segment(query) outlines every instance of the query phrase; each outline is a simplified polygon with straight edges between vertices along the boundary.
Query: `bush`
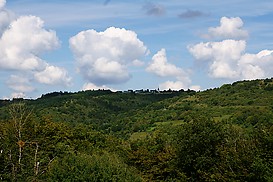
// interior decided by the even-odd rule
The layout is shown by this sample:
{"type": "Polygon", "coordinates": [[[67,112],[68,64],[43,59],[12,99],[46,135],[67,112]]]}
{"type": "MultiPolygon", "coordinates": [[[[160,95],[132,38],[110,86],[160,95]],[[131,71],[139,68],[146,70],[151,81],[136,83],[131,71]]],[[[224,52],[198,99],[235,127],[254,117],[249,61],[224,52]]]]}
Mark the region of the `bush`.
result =
{"type": "Polygon", "coordinates": [[[128,181],[132,182],[137,181],[142,181],[140,177],[137,175],[115,155],[107,153],[103,153],[102,155],[97,154],[91,155],[82,154],[76,155],[75,154],[66,156],[64,158],[60,158],[53,162],[49,169],[48,173],[46,176],[46,181],[77,181],[99,181],[103,182],[108,181],[128,181]]]}

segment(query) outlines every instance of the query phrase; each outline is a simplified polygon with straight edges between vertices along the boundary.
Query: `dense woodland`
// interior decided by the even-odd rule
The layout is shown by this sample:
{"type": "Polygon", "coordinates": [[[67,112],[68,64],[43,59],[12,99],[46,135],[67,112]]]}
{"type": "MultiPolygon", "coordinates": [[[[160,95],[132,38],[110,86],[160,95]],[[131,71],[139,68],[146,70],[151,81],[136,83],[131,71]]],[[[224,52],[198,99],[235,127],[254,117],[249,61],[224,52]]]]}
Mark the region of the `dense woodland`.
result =
{"type": "Polygon", "coordinates": [[[112,92],[108,90],[84,91],[76,93],[60,92],[49,93],[35,100],[15,99],[11,101],[7,100],[0,100],[0,181],[113,181],[226,181],[273,181],[273,79],[265,79],[265,80],[241,81],[200,92],[196,92],[188,90],[157,92],[112,92]]]}

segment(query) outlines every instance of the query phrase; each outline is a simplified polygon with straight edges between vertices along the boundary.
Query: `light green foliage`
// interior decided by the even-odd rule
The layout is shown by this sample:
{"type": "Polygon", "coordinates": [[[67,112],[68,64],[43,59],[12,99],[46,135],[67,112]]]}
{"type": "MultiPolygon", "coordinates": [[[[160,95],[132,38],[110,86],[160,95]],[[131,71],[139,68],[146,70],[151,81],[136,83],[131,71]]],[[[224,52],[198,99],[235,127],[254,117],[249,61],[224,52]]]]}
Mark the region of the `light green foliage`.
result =
{"type": "Polygon", "coordinates": [[[46,175],[46,181],[53,181],[51,182],[60,181],[99,181],[103,182],[108,181],[117,181],[124,182],[122,181],[135,182],[140,182],[142,181],[141,177],[134,173],[132,169],[125,164],[115,155],[107,153],[100,154],[95,154],[91,155],[83,154],[76,154],[78,155],[73,154],[65,156],[61,158],[56,159],[49,167],[49,171],[46,175]]]}
{"type": "Polygon", "coordinates": [[[128,159],[129,163],[134,166],[143,173],[143,175],[147,180],[152,181],[154,180],[163,181],[175,179],[175,178],[180,179],[182,176],[178,174],[173,165],[173,159],[175,155],[175,150],[172,145],[171,137],[166,133],[160,131],[156,131],[145,137],[147,138],[142,138],[138,140],[132,140],[130,143],[131,147],[131,151],[128,159]]]}

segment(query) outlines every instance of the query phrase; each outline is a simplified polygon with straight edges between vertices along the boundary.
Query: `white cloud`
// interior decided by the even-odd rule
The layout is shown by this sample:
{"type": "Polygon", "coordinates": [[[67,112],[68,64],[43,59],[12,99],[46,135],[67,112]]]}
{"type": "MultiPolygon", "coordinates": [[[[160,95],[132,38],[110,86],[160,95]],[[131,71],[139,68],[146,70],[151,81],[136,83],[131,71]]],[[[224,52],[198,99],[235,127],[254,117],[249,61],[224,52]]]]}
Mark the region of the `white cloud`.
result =
{"type": "Polygon", "coordinates": [[[273,50],[263,50],[256,54],[251,54],[247,53],[243,55],[242,56],[238,62],[238,66],[241,72],[242,78],[247,79],[254,79],[259,78],[272,77],[273,65],[273,50]]]}
{"type": "Polygon", "coordinates": [[[226,39],[244,39],[248,37],[248,33],[247,31],[242,29],[244,24],[240,17],[232,17],[230,18],[226,17],[222,17],[220,21],[220,26],[216,27],[212,27],[208,29],[208,34],[204,36],[209,38],[226,39]]]}
{"type": "Polygon", "coordinates": [[[136,61],[135,59],[132,63],[133,66],[140,67],[145,65],[146,64],[142,61],[136,59],[136,61]]]}
{"type": "Polygon", "coordinates": [[[112,61],[106,58],[102,58],[104,57],[97,59],[92,66],[93,66],[86,74],[88,80],[93,81],[96,83],[120,83],[125,82],[130,79],[131,76],[129,74],[126,65],[123,64],[117,61],[112,61]]]}
{"type": "Polygon", "coordinates": [[[201,43],[188,47],[189,51],[194,57],[198,61],[204,62],[208,64],[209,71],[209,75],[214,78],[218,78],[234,80],[241,79],[256,79],[268,77],[272,77],[273,63],[273,50],[263,50],[256,54],[245,53],[246,46],[246,42],[242,40],[224,40],[220,42],[213,42],[201,43]]]}
{"type": "Polygon", "coordinates": [[[175,90],[188,89],[188,85],[185,85],[183,82],[179,81],[166,81],[168,82],[161,83],[159,86],[160,90],[170,90],[168,89],[175,90]]]}
{"type": "Polygon", "coordinates": [[[10,88],[15,91],[18,92],[22,93],[31,92],[35,89],[31,86],[30,81],[29,79],[21,75],[20,76],[18,75],[11,75],[8,81],[7,82],[7,83],[9,87],[10,88]]]}
{"type": "Polygon", "coordinates": [[[73,52],[78,66],[78,70],[83,76],[87,80],[98,85],[102,85],[112,83],[122,83],[128,81],[131,77],[128,71],[128,65],[133,65],[137,59],[138,60],[147,54],[148,50],[142,41],[137,38],[137,34],[134,32],[129,30],[111,27],[102,32],[98,32],[94,30],[89,30],[80,32],[75,36],[70,39],[70,47],[73,52]]]}
{"type": "Polygon", "coordinates": [[[11,12],[5,9],[5,1],[0,1],[0,70],[8,71],[12,70],[16,75],[12,75],[6,82],[9,88],[15,91],[14,95],[11,97],[18,97],[15,95],[25,96],[25,93],[33,92],[36,89],[32,86],[35,82],[34,76],[38,82],[48,84],[66,84],[70,79],[64,69],[50,65],[44,60],[41,57],[45,52],[53,50],[59,47],[60,45],[58,38],[55,31],[45,29],[43,20],[41,18],[34,16],[23,16],[17,17],[11,12]]]}
{"type": "MultiPolygon", "coordinates": [[[[15,92],[11,94],[10,98],[25,98],[26,97],[25,93],[17,92],[15,92]]],[[[8,97],[7,99],[9,99],[8,97]]]]}
{"type": "Polygon", "coordinates": [[[166,55],[166,50],[164,49],[162,49],[156,53],[152,58],[152,60],[151,62],[146,69],[146,71],[150,72],[162,77],[166,77],[171,76],[178,77],[182,75],[184,75],[184,71],[180,68],[172,64],[168,63],[168,61],[166,55]]]}
{"type": "Polygon", "coordinates": [[[240,58],[242,53],[243,52],[244,52],[246,46],[246,42],[242,40],[236,41],[238,40],[224,40],[220,42],[210,42],[204,43],[202,42],[198,44],[192,46],[188,46],[189,51],[190,51],[197,60],[205,61],[220,60],[226,59],[231,60],[236,60],[240,58]]]}
{"type": "Polygon", "coordinates": [[[98,86],[92,83],[85,83],[83,86],[82,90],[86,91],[87,90],[98,90],[100,89],[109,90],[107,89],[114,90],[104,85],[100,86],[98,86]]]}
{"type": "Polygon", "coordinates": [[[200,91],[201,89],[202,88],[198,85],[193,85],[188,89],[196,91],[200,91]]]}
{"type": "Polygon", "coordinates": [[[261,51],[257,54],[258,59],[259,58],[261,58],[266,57],[272,55],[273,51],[273,50],[263,50],[261,51]]]}
{"type": "Polygon", "coordinates": [[[6,3],[6,0],[0,0],[0,9],[4,8],[6,3]]]}
{"type": "Polygon", "coordinates": [[[45,69],[43,71],[37,72],[34,75],[35,79],[40,83],[42,83],[52,85],[62,85],[69,86],[71,83],[71,79],[68,75],[67,71],[63,68],[58,67],[54,66],[47,65],[45,69]]]}
{"type": "Polygon", "coordinates": [[[238,77],[238,73],[236,69],[238,60],[240,59],[242,55],[245,50],[246,44],[246,42],[242,40],[236,41],[238,40],[223,40],[225,41],[218,42],[214,42],[200,43],[193,46],[189,46],[188,48],[190,52],[195,58],[196,60],[200,61],[204,61],[208,62],[209,66],[209,74],[211,77],[218,78],[228,78],[232,79],[238,77]]]}
{"type": "Polygon", "coordinates": [[[43,22],[40,18],[33,16],[22,16],[17,19],[11,23],[9,27],[3,34],[0,40],[0,67],[4,69],[23,70],[42,70],[45,68],[45,64],[43,60],[39,56],[46,51],[53,50],[59,46],[59,42],[55,32],[50,30],[48,31],[43,28],[43,22]]]}
{"type": "MultiPolygon", "coordinates": [[[[15,15],[10,11],[5,9],[0,8],[0,34],[1,36],[6,29],[7,29],[11,22],[15,19],[15,15]]],[[[1,7],[1,3],[0,5],[1,7]]]]}
{"type": "Polygon", "coordinates": [[[165,49],[162,49],[156,53],[152,58],[152,60],[146,69],[146,71],[154,74],[161,77],[173,77],[177,80],[175,81],[169,81],[162,83],[159,85],[160,89],[165,90],[170,88],[170,89],[174,90],[187,89],[189,88],[191,83],[191,79],[189,78],[190,72],[176,66],[176,65],[169,63],[167,58],[166,51],[165,49]]]}
{"type": "Polygon", "coordinates": [[[241,68],[241,78],[244,79],[250,80],[260,78],[264,78],[266,77],[265,74],[264,70],[257,65],[245,65],[245,66],[241,68]]]}

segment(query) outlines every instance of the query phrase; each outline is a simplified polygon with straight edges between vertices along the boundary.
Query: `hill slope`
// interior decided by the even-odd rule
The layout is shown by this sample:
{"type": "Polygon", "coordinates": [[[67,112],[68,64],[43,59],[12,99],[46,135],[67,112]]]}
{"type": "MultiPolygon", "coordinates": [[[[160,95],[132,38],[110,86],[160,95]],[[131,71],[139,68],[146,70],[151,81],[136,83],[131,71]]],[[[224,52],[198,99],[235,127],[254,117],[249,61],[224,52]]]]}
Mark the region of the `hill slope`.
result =
{"type": "Polygon", "coordinates": [[[148,91],[134,92],[112,92],[108,90],[90,91],[71,93],[56,92],[44,95],[36,100],[28,100],[16,99],[12,101],[0,101],[0,179],[4,181],[16,180],[21,181],[28,180],[61,181],[70,180],[89,181],[94,179],[124,181],[247,181],[269,181],[273,179],[273,79],[265,79],[266,80],[241,81],[200,92],[188,91],[178,91],[152,92],[148,91]]]}

